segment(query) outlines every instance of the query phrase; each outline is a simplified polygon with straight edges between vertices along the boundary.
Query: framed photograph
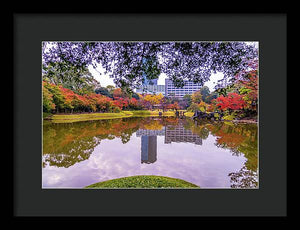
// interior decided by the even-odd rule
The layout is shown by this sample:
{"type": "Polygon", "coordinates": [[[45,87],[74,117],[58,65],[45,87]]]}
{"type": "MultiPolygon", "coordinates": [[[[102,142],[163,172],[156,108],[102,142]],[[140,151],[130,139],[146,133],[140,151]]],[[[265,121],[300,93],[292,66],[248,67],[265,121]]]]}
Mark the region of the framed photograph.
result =
{"type": "Polygon", "coordinates": [[[286,216],[286,79],[287,75],[286,56],[286,15],[243,15],[191,14],[173,15],[127,14],[56,15],[14,14],[14,92],[16,96],[14,114],[15,134],[14,147],[14,216],[207,216],[286,216]],[[273,93],[282,92],[275,103],[273,93]],[[274,111],[279,103],[282,109],[274,111]]]}

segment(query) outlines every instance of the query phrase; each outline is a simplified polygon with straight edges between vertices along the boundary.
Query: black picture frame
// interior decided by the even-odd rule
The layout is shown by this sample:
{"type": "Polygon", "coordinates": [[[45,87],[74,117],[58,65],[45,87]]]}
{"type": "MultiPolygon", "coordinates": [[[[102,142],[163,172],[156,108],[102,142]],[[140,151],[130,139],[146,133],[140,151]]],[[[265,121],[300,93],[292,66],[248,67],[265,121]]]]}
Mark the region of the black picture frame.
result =
{"type": "Polygon", "coordinates": [[[121,14],[22,14],[14,13],[13,18],[13,67],[14,112],[13,195],[13,216],[18,217],[44,217],[48,216],[81,217],[143,217],[147,216],[170,217],[247,217],[251,216],[264,217],[285,217],[287,213],[287,148],[286,128],[287,118],[286,114],[287,104],[287,14],[121,14]],[[133,41],[172,41],[259,41],[260,60],[259,105],[259,160],[260,164],[259,179],[259,189],[251,190],[197,190],[85,190],[59,189],[43,190],[41,184],[41,57],[41,42],[54,40],[133,41]],[[272,115],[277,104],[280,104],[280,110],[276,110],[276,116],[272,115]],[[281,92],[275,101],[272,92],[281,92]]]}

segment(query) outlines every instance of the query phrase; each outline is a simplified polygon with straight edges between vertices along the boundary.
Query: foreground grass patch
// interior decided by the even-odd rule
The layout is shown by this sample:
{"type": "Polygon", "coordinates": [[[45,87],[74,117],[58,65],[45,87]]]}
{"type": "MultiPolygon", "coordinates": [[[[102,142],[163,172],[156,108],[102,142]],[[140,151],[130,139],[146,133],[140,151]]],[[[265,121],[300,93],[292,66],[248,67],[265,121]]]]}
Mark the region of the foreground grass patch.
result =
{"type": "Polygon", "coordinates": [[[132,176],[109,180],[89,185],[84,188],[198,188],[200,187],[196,185],[180,179],[168,177],[161,176],[147,175],[141,175],[137,176],[132,176]]]}

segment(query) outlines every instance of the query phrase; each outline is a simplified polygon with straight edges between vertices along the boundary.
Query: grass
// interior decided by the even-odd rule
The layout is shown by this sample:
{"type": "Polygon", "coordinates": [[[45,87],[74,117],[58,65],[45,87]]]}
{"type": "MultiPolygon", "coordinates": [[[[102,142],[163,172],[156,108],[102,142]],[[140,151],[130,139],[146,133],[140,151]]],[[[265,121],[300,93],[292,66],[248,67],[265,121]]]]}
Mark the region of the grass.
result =
{"type": "MultiPolygon", "coordinates": [[[[122,111],[119,113],[94,113],[74,114],[53,114],[51,118],[52,122],[57,123],[67,123],[81,121],[97,120],[108,119],[124,118],[129,117],[140,117],[155,116],[159,116],[159,111],[157,110],[152,111],[148,110],[139,110],[135,111],[122,111]]],[[[162,116],[174,116],[176,112],[172,111],[162,112],[162,116]]]]}
{"type": "Polygon", "coordinates": [[[90,188],[94,189],[101,188],[198,188],[200,187],[196,185],[180,179],[168,177],[161,176],[147,175],[140,175],[138,176],[132,176],[109,180],[97,183],[95,183],[85,187],[86,188],[90,188]]]}
{"type": "Polygon", "coordinates": [[[53,115],[51,113],[43,112],[43,119],[51,117],[53,115]]]}

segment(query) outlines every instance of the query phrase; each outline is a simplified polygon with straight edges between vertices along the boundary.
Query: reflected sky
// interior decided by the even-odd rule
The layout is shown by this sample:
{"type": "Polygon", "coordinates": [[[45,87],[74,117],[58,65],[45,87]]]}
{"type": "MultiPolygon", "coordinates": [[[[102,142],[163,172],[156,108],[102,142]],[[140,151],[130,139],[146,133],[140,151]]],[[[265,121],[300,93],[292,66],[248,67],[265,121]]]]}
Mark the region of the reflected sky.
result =
{"type": "MultiPolygon", "coordinates": [[[[123,131],[128,134],[125,143],[121,136],[112,138],[106,137],[99,137],[99,135],[85,136],[77,142],[71,138],[67,145],[78,144],[86,146],[86,143],[82,144],[84,139],[89,143],[93,143],[89,149],[82,149],[80,153],[76,153],[76,162],[71,163],[63,167],[61,163],[70,156],[64,157],[63,150],[67,149],[65,144],[62,150],[58,151],[51,145],[51,153],[49,150],[43,154],[42,184],[43,188],[80,188],[98,182],[123,177],[138,175],[154,175],[165,176],[182,179],[197,185],[203,188],[228,188],[232,187],[232,181],[229,173],[239,172],[250,160],[243,154],[233,154],[233,149],[219,145],[217,141],[221,139],[216,133],[224,130],[224,126],[217,127],[218,131],[216,131],[216,125],[212,124],[198,125],[195,127],[193,123],[182,123],[166,122],[159,126],[157,124],[160,120],[151,121],[143,119],[137,122],[138,128],[132,125],[132,134],[126,129],[123,131]],[[205,126],[208,130],[204,136],[194,133],[205,126]],[[82,152],[88,152],[89,154],[85,159],[81,159],[82,152]],[[152,129],[148,129],[144,124],[152,125],[152,129]],[[156,124],[157,129],[153,128],[153,124],[156,124]],[[63,157],[57,157],[60,153],[63,157]]],[[[63,130],[55,129],[56,134],[51,137],[55,139],[63,130]]],[[[246,137],[248,129],[242,129],[241,134],[246,137]]],[[[225,127],[236,135],[232,128],[225,127]]],[[[232,147],[232,140],[226,136],[230,141],[232,147]]],[[[61,143],[65,143],[65,136],[61,143]]],[[[241,141],[241,137],[235,139],[241,141]]],[[[68,131],[71,126],[66,127],[68,131]]],[[[81,129],[85,126],[81,124],[81,129]]],[[[66,135],[68,139],[71,135],[66,135]]],[[[240,142],[238,147],[242,146],[240,142]]],[[[69,155],[73,154],[71,150],[69,155]]],[[[52,139],[51,142],[56,143],[52,139]]],[[[255,156],[257,159],[257,151],[255,156]]]]}

